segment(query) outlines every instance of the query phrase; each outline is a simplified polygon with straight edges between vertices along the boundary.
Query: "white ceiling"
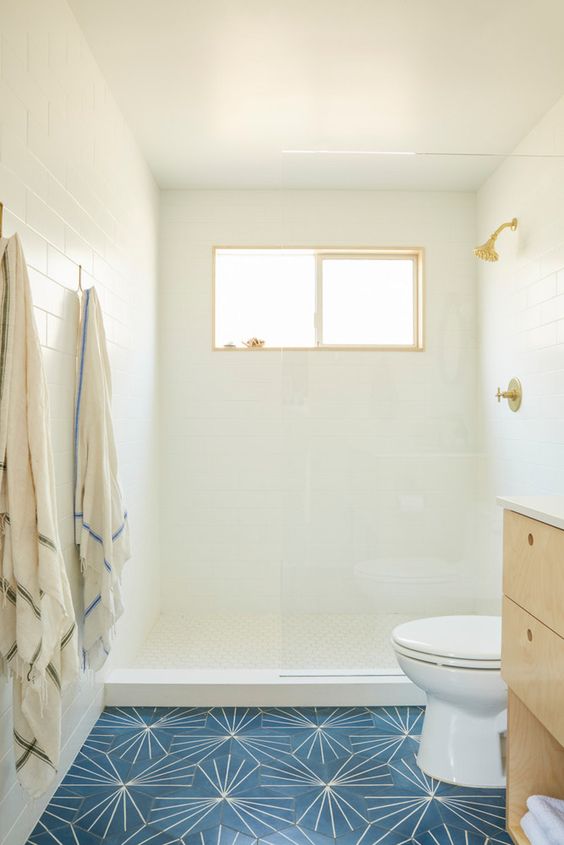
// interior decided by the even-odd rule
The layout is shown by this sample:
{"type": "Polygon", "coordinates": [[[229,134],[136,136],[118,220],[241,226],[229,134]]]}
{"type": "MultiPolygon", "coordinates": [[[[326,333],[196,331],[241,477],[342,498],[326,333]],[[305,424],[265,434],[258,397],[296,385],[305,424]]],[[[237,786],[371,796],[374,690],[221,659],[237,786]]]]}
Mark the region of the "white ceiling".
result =
{"type": "Polygon", "coordinates": [[[282,156],[283,149],[347,149],[496,152],[509,152],[564,91],[564,0],[69,0],[95,55],[160,185],[166,188],[199,187],[407,187],[450,189],[474,189],[495,165],[494,159],[324,156],[282,156]]]}

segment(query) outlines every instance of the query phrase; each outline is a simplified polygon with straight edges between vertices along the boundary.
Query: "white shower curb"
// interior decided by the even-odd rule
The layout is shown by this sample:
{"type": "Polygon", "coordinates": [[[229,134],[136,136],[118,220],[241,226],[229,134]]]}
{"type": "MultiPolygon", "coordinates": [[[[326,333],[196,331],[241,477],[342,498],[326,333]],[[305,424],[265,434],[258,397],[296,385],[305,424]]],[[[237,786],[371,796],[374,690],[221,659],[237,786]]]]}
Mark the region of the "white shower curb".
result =
{"type": "Polygon", "coordinates": [[[105,685],[105,702],[107,706],[333,706],[382,706],[421,705],[425,703],[425,695],[400,672],[370,674],[365,671],[357,673],[329,672],[314,676],[303,673],[282,674],[274,670],[188,670],[172,669],[160,670],[135,668],[114,670],[107,679],[105,685]]]}

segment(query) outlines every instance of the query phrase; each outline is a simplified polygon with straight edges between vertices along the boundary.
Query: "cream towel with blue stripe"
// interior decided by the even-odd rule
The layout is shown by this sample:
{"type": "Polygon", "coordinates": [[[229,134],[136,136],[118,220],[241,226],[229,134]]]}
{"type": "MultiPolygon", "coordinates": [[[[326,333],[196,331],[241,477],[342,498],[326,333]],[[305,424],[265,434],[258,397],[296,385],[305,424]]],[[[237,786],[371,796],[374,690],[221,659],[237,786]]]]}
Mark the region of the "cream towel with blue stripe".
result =
{"type": "Polygon", "coordinates": [[[80,551],[84,585],[83,664],[95,670],[101,667],[110,651],[111,637],[116,623],[123,611],[120,583],[123,566],[130,556],[128,521],[118,480],[118,466],[111,412],[111,376],[101,309],[96,291],[91,287],[82,294],[78,357],[75,422],[75,539],[80,551]]]}

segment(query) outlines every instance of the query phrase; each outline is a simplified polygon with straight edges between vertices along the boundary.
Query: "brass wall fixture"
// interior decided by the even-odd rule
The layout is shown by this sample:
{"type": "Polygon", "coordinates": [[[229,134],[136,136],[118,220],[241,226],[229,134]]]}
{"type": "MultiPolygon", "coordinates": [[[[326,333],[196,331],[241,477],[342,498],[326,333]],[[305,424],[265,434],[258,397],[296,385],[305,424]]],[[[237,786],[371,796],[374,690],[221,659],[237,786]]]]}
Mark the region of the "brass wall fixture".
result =
{"type": "Polygon", "coordinates": [[[507,399],[509,407],[511,411],[516,412],[520,408],[522,401],[522,387],[519,379],[512,377],[509,383],[507,391],[503,391],[498,387],[497,393],[495,395],[499,403],[502,398],[507,399]]]}
{"type": "Polygon", "coordinates": [[[491,235],[489,239],[483,244],[474,249],[474,255],[483,261],[495,262],[499,260],[499,256],[495,248],[495,243],[498,236],[503,229],[508,228],[512,231],[516,230],[518,223],[517,218],[513,218],[511,221],[505,222],[498,227],[491,235]]]}

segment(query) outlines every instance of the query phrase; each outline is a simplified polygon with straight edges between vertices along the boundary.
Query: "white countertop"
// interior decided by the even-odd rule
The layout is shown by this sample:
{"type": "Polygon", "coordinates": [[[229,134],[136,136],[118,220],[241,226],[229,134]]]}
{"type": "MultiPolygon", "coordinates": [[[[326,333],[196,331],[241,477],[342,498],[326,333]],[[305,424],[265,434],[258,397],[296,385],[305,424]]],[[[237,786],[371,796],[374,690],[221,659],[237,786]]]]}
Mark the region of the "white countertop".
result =
{"type": "Polygon", "coordinates": [[[507,497],[503,496],[497,497],[497,503],[502,507],[548,524],[564,530],[564,496],[537,496],[507,497]]]}

